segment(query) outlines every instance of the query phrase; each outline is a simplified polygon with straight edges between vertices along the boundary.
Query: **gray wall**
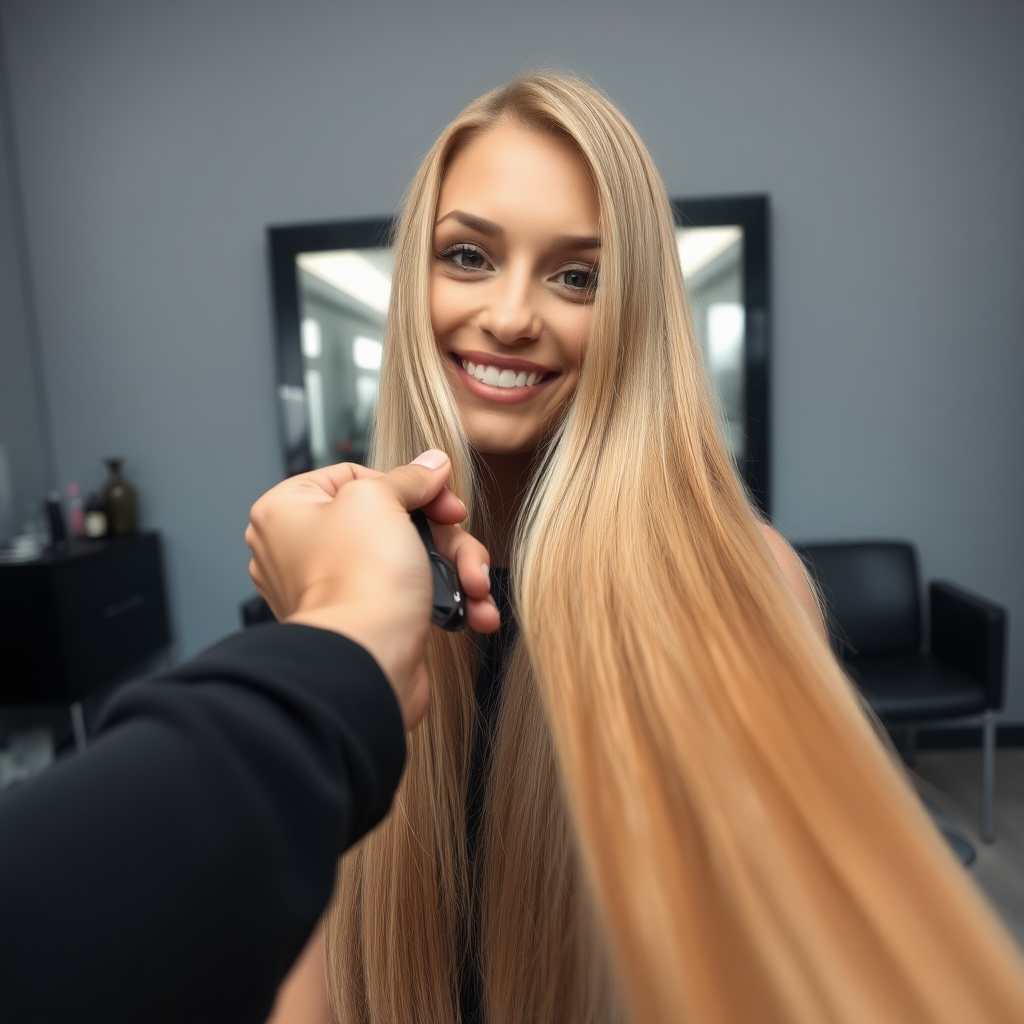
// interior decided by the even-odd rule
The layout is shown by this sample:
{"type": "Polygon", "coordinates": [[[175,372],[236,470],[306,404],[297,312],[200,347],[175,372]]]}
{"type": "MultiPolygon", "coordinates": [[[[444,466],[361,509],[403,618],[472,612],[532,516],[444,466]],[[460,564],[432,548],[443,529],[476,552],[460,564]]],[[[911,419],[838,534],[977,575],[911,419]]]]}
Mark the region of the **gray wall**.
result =
{"type": "Polygon", "coordinates": [[[432,137],[465,100],[523,68],[546,62],[577,67],[601,84],[634,120],[675,195],[767,191],[773,197],[775,269],[774,486],[779,523],[793,537],[903,536],[919,543],[925,575],[950,577],[1008,604],[1014,618],[1011,715],[1024,719],[1024,486],[1021,479],[1024,207],[1021,203],[1024,8],[1019,3],[864,0],[854,4],[743,0],[607,3],[596,0],[344,4],[318,1],[0,0],[59,477],[98,481],[101,455],[123,453],[142,495],[144,521],[164,531],[181,649],[187,654],[235,626],[237,601],[249,591],[242,533],[251,500],[279,478],[264,225],[392,211],[432,137]]]}
{"type": "Polygon", "coordinates": [[[39,505],[53,481],[52,453],[46,431],[45,399],[38,364],[39,351],[32,336],[32,305],[16,157],[9,120],[10,112],[3,53],[0,48],[0,544],[20,530],[27,504],[39,505]]]}

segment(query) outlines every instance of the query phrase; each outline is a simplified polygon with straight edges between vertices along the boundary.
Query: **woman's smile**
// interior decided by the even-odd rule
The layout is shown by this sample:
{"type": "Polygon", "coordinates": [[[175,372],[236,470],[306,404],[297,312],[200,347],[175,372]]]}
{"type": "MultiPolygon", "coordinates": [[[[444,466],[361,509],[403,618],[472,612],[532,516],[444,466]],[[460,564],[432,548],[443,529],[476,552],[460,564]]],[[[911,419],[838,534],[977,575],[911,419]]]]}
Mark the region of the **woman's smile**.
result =
{"type": "Polygon", "coordinates": [[[557,371],[526,360],[494,355],[478,351],[452,352],[451,357],[465,386],[474,394],[486,401],[511,404],[529,401],[542,393],[542,389],[560,375],[557,371]]]}

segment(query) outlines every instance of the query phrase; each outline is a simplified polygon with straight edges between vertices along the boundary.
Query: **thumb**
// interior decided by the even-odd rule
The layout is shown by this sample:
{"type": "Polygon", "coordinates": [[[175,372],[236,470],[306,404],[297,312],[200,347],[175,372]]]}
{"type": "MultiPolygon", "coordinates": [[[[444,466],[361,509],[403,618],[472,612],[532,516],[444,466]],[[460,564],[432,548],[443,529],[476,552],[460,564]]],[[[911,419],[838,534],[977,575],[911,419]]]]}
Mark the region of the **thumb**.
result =
{"type": "Polygon", "coordinates": [[[451,466],[448,456],[440,450],[431,449],[418,456],[412,463],[395,469],[385,475],[399,500],[409,512],[427,504],[439,494],[449,478],[451,466]]]}

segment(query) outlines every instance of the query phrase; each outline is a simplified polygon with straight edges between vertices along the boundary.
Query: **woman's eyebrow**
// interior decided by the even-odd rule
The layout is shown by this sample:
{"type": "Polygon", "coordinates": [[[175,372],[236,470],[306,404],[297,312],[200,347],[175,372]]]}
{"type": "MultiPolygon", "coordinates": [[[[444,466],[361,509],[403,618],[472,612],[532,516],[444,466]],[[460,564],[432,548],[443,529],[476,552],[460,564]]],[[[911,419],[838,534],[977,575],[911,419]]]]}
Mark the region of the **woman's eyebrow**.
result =
{"type": "Polygon", "coordinates": [[[503,228],[496,223],[459,210],[454,210],[442,217],[436,222],[435,227],[450,219],[454,219],[464,226],[483,234],[498,238],[504,237],[505,232],[503,228]]]}
{"type": "MultiPolygon", "coordinates": [[[[505,230],[499,224],[460,210],[453,210],[437,220],[435,228],[448,220],[454,220],[466,227],[488,236],[500,239],[505,237],[505,230]]],[[[571,249],[600,249],[601,241],[599,236],[560,235],[553,239],[551,248],[556,250],[571,249]]]]}
{"type": "Polygon", "coordinates": [[[585,236],[563,235],[556,237],[553,241],[552,248],[561,249],[597,249],[601,248],[601,240],[599,236],[585,236]]]}

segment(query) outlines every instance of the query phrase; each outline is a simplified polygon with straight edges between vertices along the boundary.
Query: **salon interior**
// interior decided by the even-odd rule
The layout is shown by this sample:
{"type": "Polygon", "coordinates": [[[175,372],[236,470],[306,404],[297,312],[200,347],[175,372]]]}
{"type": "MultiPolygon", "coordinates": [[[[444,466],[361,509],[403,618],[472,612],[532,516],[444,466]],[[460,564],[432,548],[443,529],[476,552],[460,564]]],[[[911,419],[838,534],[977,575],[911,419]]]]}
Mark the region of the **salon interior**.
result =
{"type": "Polygon", "coordinates": [[[530,67],[570,68],[596,83],[625,111],[650,148],[673,202],[678,249],[695,330],[720,404],[723,435],[754,502],[802,556],[830,608],[837,655],[888,731],[937,827],[1016,937],[1024,943],[1024,400],[1024,267],[1022,6],[1009,0],[935,5],[906,0],[823,6],[803,0],[723,0],[482,4],[396,0],[366,6],[321,0],[199,2],[0,0],[0,791],[21,785],[86,746],[104,703],[119,686],[191,655],[270,614],[250,582],[244,532],[253,501],[288,474],[366,457],[377,397],[394,261],[390,230],[412,173],[444,124],[473,97],[530,67]]]}

